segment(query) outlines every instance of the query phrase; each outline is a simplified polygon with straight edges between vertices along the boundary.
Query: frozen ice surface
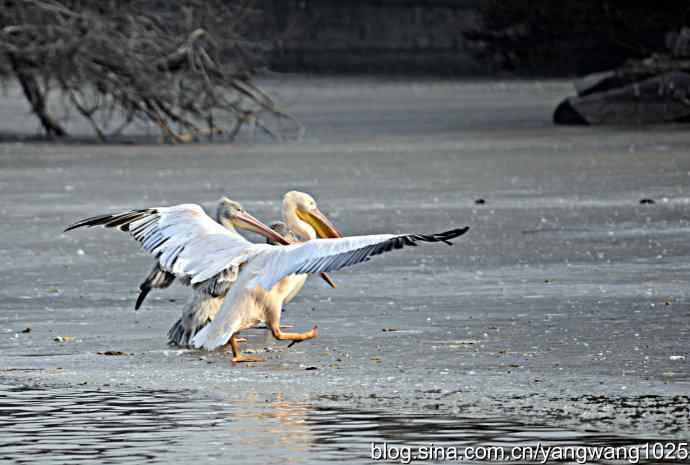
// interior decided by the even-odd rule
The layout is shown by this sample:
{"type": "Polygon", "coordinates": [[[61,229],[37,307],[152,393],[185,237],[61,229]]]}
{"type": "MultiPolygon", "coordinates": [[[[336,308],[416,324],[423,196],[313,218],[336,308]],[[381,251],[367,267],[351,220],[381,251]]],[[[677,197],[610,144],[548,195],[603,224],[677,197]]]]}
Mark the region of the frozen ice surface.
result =
{"type": "MultiPolygon", "coordinates": [[[[411,418],[472,418],[454,440],[481,429],[477,423],[520,418],[509,430],[531,433],[553,428],[562,433],[588,430],[632,437],[688,438],[689,371],[686,359],[690,345],[689,273],[690,135],[684,126],[633,128],[568,128],[551,126],[550,113],[560,98],[570,92],[569,82],[559,81],[454,82],[291,77],[266,83],[309,129],[302,142],[278,144],[118,145],[14,143],[0,144],[0,309],[0,378],[10,386],[34,385],[69,393],[103,391],[125,397],[132,392],[173,392],[177,402],[195,398],[209,411],[218,402],[233,412],[222,418],[255,426],[253,440],[243,439],[242,448],[220,432],[195,447],[251,456],[259,444],[274,461],[291,441],[303,448],[296,461],[318,462],[330,448],[320,415],[357,424],[358,414],[383,424],[411,418]],[[262,353],[267,363],[231,367],[228,355],[167,348],[165,332],[176,319],[188,291],[180,286],[151,294],[141,311],[132,310],[139,286],[151,262],[125,234],[99,229],[61,233],[75,219],[119,209],[197,202],[209,207],[223,194],[239,200],[256,216],[270,222],[278,218],[281,194],[293,188],[310,191],[346,235],[386,232],[433,232],[469,225],[472,229],[453,246],[426,246],[387,255],[333,275],[339,286],[333,290],[314,278],[288,307],[285,320],[301,330],[319,324],[320,338],[287,349],[258,330],[248,332],[248,348],[262,353]],[[125,352],[116,356],[98,355],[109,350],[125,352]],[[658,200],[653,204],[639,204],[644,197],[658,200]]],[[[2,108],[17,130],[32,126],[30,115],[15,103],[2,108]]],[[[444,431],[439,425],[420,438],[398,427],[400,441],[433,440],[444,431]]],[[[487,441],[513,437],[502,426],[487,441]]],[[[344,425],[338,440],[355,437],[344,425]]],[[[163,461],[161,447],[145,449],[163,461]]],[[[351,457],[367,454],[362,441],[351,457]]],[[[184,446],[172,440],[169,452],[184,446]]]]}

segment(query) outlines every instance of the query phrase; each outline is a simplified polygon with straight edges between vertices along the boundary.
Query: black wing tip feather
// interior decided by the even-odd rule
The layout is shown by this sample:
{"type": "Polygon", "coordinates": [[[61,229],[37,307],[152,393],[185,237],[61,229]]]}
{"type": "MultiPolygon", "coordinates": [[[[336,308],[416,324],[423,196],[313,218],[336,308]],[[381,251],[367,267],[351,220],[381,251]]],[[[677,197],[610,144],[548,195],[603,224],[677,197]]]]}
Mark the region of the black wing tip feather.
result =
{"type": "Polygon", "coordinates": [[[116,227],[120,229],[127,230],[130,223],[149,215],[157,213],[157,209],[136,209],[114,214],[108,214],[91,217],[80,220],[68,226],[64,229],[64,233],[78,228],[85,227],[103,226],[109,228],[116,227]]]}
{"type": "Polygon", "coordinates": [[[140,287],[140,292],[136,301],[135,306],[135,311],[140,309],[140,308],[151,289],[150,287],[143,287],[143,284],[141,288],[140,287]]]}
{"type": "Polygon", "coordinates": [[[135,310],[138,310],[141,306],[149,293],[153,289],[163,289],[168,287],[175,281],[175,275],[167,271],[162,270],[157,261],[149,274],[139,287],[140,292],[135,303],[135,310]]]}
{"type": "Polygon", "coordinates": [[[470,228],[469,226],[465,226],[464,228],[460,228],[444,232],[437,235],[441,241],[452,247],[453,243],[449,241],[463,235],[468,232],[470,228]]]}
{"type": "MultiPolygon", "coordinates": [[[[458,237],[465,234],[470,228],[467,226],[463,228],[459,228],[439,233],[428,235],[418,234],[406,236],[412,242],[418,241],[427,242],[443,242],[448,245],[453,245],[453,243],[449,241],[458,237]]],[[[416,245],[414,244],[408,244],[411,245],[416,245]]]]}
{"type": "Polygon", "coordinates": [[[448,239],[453,239],[465,234],[470,229],[469,225],[464,227],[451,230],[436,234],[439,238],[448,239]]]}

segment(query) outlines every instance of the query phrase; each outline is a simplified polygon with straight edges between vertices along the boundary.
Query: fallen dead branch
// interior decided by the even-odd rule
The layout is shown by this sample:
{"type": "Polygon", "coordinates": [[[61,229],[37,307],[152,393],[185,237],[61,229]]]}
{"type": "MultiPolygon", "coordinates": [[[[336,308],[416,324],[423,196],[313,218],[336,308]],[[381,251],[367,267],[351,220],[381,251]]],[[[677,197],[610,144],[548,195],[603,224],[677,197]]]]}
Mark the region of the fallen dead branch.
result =
{"type": "Polygon", "coordinates": [[[264,115],[288,123],[297,135],[302,133],[299,123],[277,107],[273,100],[256,86],[252,80],[262,52],[267,48],[263,42],[248,39],[252,20],[260,13],[248,7],[248,2],[213,0],[161,1],[151,0],[96,1],[82,0],[25,0],[21,1],[0,1],[0,78],[6,83],[16,79],[47,136],[57,138],[68,135],[60,119],[49,112],[48,101],[53,94],[58,96],[65,114],[75,113],[89,122],[98,139],[107,140],[121,133],[131,123],[139,121],[154,125],[161,130],[161,140],[172,142],[189,142],[204,137],[235,137],[241,127],[248,124],[261,129],[272,137],[281,138],[281,132],[263,123],[264,115]]]}

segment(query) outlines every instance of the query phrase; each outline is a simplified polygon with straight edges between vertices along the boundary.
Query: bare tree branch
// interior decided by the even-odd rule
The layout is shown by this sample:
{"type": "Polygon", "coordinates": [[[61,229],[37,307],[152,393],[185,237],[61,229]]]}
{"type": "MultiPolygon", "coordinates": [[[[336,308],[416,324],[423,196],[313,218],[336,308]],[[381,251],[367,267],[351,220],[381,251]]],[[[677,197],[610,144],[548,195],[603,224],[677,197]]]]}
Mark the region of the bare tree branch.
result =
{"type": "MultiPolygon", "coordinates": [[[[235,123],[257,108],[291,124],[299,123],[277,108],[272,98],[253,84],[252,80],[263,44],[249,40],[243,18],[254,13],[247,1],[195,0],[162,2],[155,0],[90,1],[86,0],[0,0],[0,78],[5,84],[12,79],[18,80],[27,99],[46,133],[52,137],[65,137],[66,131],[46,109],[50,92],[61,93],[63,104],[71,107],[89,123],[101,141],[119,133],[136,119],[160,127],[164,139],[174,142],[193,140],[200,134],[216,135],[236,133],[235,123]]],[[[263,131],[277,139],[281,136],[269,127],[263,131]]]]}

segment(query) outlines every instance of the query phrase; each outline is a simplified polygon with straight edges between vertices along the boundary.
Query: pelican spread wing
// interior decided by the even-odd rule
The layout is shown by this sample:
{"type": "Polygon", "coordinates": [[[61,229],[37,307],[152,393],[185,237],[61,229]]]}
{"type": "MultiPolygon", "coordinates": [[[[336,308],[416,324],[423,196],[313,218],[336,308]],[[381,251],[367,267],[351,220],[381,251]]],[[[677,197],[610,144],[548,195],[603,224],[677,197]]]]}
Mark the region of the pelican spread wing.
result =
{"type": "Polygon", "coordinates": [[[236,278],[240,265],[264,248],[270,246],[251,243],[235,232],[227,229],[209,217],[198,204],[184,204],[170,207],[150,208],[92,217],[77,222],[67,227],[65,231],[83,227],[102,226],[127,232],[140,243],[143,249],[156,257],[159,268],[164,272],[171,273],[185,284],[200,285],[208,285],[212,295],[229,286],[236,278]]]}
{"type": "Polygon", "coordinates": [[[314,239],[301,244],[270,248],[259,252],[247,269],[241,273],[237,283],[230,291],[218,314],[211,323],[198,332],[191,341],[194,347],[212,350],[225,344],[248,320],[248,312],[244,307],[246,294],[258,285],[268,291],[284,277],[294,274],[324,272],[333,271],[369,260],[373,256],[410,246],[415,246],[420,242],[434,243],[442,242],[452,246],[451,240],[460,236],[469,231],[469,226],[437,234],[425,235],[420,234],[355,236],[335,239],[314,239]]]}
{"type": "Polygon", "coordinates": [[[264,266],[264,272],[257,282],[265,289],[271,289],[280,279],[291,274],[326,272],[333,271],[369,260],[370,257],[409,246],[417,246],[419,242],[443,242],[452,246],[450,240],[458,237],[469,231],[469,226],[436,234],[426,235],[420,234],[355,236],[336,239],[315,239],[300,245],[278,248],[270,251],[270,256],[264,266]]]}

